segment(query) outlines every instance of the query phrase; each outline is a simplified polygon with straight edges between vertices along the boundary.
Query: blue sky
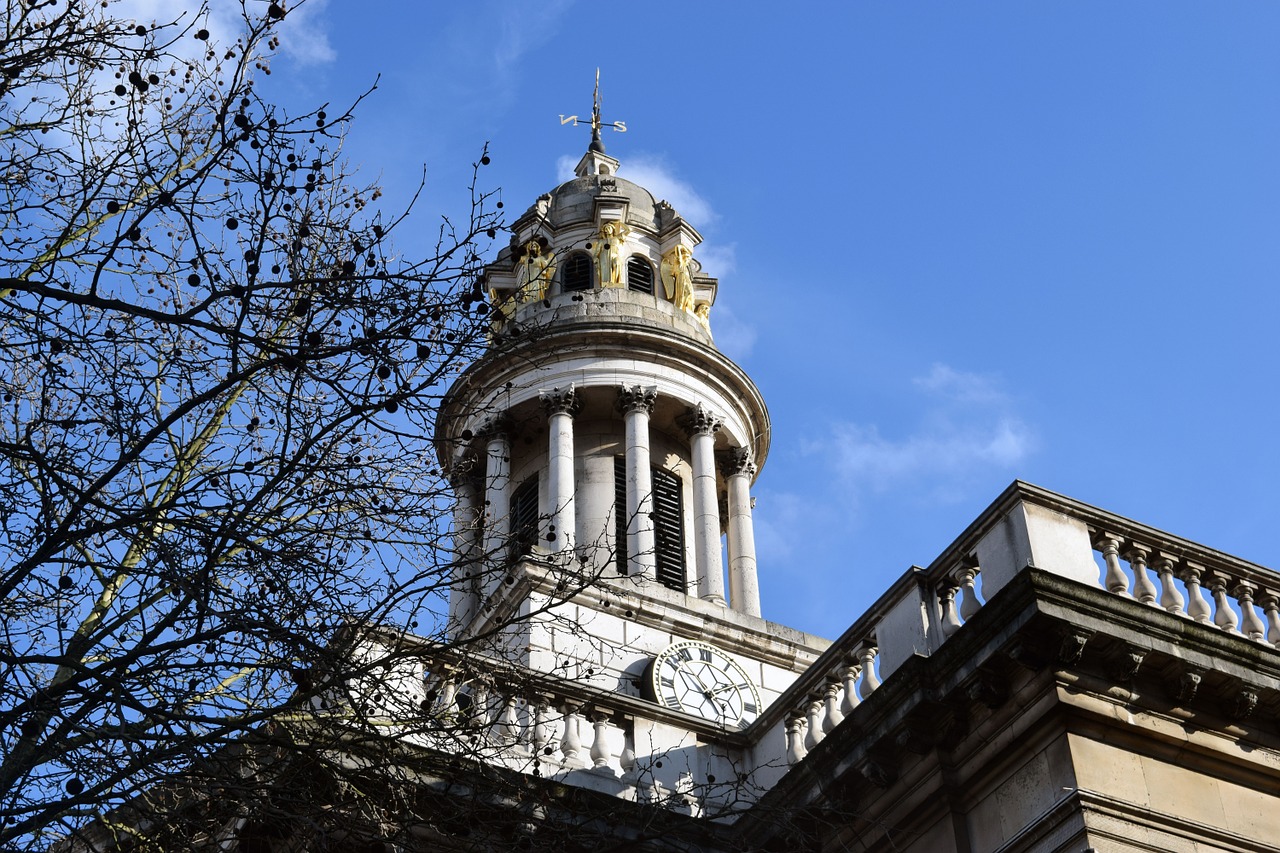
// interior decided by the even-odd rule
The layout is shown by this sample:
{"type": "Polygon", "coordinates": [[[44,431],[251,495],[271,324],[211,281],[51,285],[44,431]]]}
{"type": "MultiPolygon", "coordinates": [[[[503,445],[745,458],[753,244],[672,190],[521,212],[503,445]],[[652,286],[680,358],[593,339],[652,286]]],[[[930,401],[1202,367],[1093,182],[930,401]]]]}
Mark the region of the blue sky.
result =
{"type": "Polygon", "coordinates": [[[345,154],[386,187],[388,208],[405,199],[426,165],[428,184],[416,221],[425,247],[441,215],[463,215],[470,167],[487,140],[494,161],[482,174],[515,215],[555,184],[588,142],[585,130],[559,126],[559,114],[589,113],[593,72],[601,67],[605,119],[625,119],[629,130],[605,139],[627,175],[672,201],[706,236],[701,258],[721,279],[712,325],[721,347],[754,377],[770,407],[774,428],[771,455],[754,489],[765,616],[834,637],[910,563],[926,564],[1015,477],[1027,480],[1262,564],[1280,567],[1277,319],[1280,303],[1280,6],[1271,2],[869,2],[823,3],[348,2],[312,0],[292,16],[265,92],[295,106],[348,101],[381,75],[377,92],[360,108],[345,154]]]}

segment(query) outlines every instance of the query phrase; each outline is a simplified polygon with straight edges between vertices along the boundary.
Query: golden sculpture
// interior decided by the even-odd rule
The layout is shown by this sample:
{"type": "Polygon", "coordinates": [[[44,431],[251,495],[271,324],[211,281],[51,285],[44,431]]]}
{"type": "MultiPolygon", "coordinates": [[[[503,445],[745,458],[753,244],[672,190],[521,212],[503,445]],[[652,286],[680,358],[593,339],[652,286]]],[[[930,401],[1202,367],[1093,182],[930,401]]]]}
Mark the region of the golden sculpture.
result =
{"type": "Polygon", "coordinates": [[[622,222],[606,222],[601,226],[596,244],[592,247],[592,251],[599,275],[599,279],[601,287],[621,287],[623,282],[622,248],[625,238],[631,229],[622,222]]]}
{"type": "Polygon", "coordinates": [[[695,304],[694,311],[695,317],[707,332],[711,334],[709,321],[710,303],[704,301],[700,301],[695,304]]]}
{"type": "Polygon", "coordinates": [[[679,309],[692,312],[694,308],[693,291],[691,275],[692,251],[683,245],[677,245],[664,255],[661,262],[661,276],[666,297],[679,309]]]}
{"type": "Polygon", "coordinates": [[[516,266],[517,284],[517,300],[521,302],[532,300],[542,300],[546,298],[546,294],[555,270],[554,256],[544,249],[539,240],[530,240],[525,245],[521,257],[516,266]]]}

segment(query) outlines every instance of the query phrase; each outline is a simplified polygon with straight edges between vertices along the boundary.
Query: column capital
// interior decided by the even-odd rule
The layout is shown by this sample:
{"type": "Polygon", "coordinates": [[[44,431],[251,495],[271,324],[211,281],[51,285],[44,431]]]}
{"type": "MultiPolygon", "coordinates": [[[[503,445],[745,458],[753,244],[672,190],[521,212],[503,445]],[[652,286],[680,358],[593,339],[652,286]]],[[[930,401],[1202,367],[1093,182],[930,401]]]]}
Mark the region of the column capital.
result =
{"type": "Polygon", "coordinates": [[[685,414],[678,417],[677,422],[686,432],[691,437],[698,435],[708,435],[713,436],[720,428],[723,422],[721,418],[712,413],[707,407],[700,403],[695,406],[689,408],[685,414]]]}
{"type": "Polygon", "coordinates": [[[726,477],[743,474],[749,477],[754,477],[756,470],[753,453],[747,448],[739,447],[732,447],[717,454],[719,465],[726,477]]]}
{"type": "Polygon", "coordinates": [[[509,438],[514,430],[514,421],[505,411],[491,416],[482,421],[478,427],[479,435],[487,441],[496,438],[509,438]]]}
{"type": "Polygon", "coordinates": [[[656,386],[624,385],[619,386],[616,406],[620,412],[627,413],[633,411],[642,411],[650,415],[656,400],[656,386]]]}
{"type": "Polygon", "coordinates": [[[574,386],[571,384],[565,387],[558,387],[539,392],[539,399],[544,409],[548,415],[561,414],[575,415],[581,408],[581,400],[576,393],[574,386]]]}

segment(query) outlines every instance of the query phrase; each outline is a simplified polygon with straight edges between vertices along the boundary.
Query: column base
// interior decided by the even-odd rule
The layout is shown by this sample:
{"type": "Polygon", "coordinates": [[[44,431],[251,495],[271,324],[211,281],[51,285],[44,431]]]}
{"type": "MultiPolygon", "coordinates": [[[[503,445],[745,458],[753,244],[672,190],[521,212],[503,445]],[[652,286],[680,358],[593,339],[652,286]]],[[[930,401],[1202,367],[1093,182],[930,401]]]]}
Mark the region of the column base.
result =
{"type": "Polygon", "coordinates": [[[713,594],[702,596],[702,600],[727,608],[729,603],[720,595],[713,594]]]}

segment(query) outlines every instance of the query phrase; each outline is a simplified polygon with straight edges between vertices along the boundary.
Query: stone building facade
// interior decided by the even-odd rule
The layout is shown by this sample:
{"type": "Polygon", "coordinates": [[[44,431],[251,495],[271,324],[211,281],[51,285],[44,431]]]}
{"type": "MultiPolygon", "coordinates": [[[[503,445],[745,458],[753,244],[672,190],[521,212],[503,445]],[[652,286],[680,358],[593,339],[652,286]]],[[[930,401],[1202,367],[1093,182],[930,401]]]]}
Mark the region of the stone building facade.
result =
{"type": "Polygon", "coordinates": [[[703,849],[963,851],[1280,850],[1280,574],[1018,481],[926,568],[912,567],[834,643],[763,619],[756,576],[749,489],[768,452],[768,411],[749,377],[715,349],[712,333],[717,285],[696,263],[699,235],[671,206],[623,178],[596,138],[570,181],[541,197],[514,225],[512,242],[489,268],[487,283],[496,311],[491,352],[461,377],[446,399],[437,440],[442,463],[456,473],[459,566],[450,608],[454,635],[504,668],[507,680],[461,679],[427,662],[423,677],[438,713],[456,714],[459,694],[501,747],[486,761],[611,798],[612,840],[703,849]]]}
{"type": "MultiPolygon", "coordinates": [[[[1015,482],[932,562],[905,572],[833,642],[766,620],[757,582],[750,490],[770,448],[769,412],[753,382],[713,344],[717,283],[697,264],[698,233],[671,206],[623,178],[596,138],[569,181],[540,198],[512,226],[512,242],[487,269],[492,346],[448,391],[438,421],[437,454],[456,491],[454,576],[449,580],[449,643],[432,643],[393,629],[367,647],[370,660],[384,661],[346,691],[369,731],[397,746],[392,765],[364,777],[381,809],[376,820],[325,827],[329,850],[909,851],[913,853],[1280,850],[1280,574],[1026,483],[1015,482]]],[[[233,818],[195,847],[271,851],[312,849],[286,833],[260,834],[233,818]]]]}

